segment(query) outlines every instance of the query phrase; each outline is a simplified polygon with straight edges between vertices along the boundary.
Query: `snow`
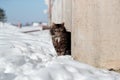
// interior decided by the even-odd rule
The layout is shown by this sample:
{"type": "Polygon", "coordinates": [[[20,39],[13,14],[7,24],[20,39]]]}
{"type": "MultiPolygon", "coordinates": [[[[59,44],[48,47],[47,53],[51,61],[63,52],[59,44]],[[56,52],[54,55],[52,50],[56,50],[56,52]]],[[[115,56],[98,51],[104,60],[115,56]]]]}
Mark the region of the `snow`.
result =
{"type": "MultiPolygon", "coordinates": [[[[56,54],[56,52],[53,46],[50,34],[48,30],[42,30],[37,32],[27,33],[22,33],[22,29],[20,29],[16,27],[9,24],[4,24],[4,26],[0,26],[0,80],[120,80],[120,75],[119,73],[111,72],[107,70],[98,69],[86,64],[75,61],[71,56],[59,56],[59,58],[56,54]]],[[[28,29],[23,29],[23,31],[27,30],[28,29]]]]}
{"type": "Polygon", "coordinates": [[[21,28],[20,27],[19,31],[23,32],[32,31],[36,31],[34,30],[39,31],[43,29],[43,27],[41,26],[25,26],[21,28]]]}

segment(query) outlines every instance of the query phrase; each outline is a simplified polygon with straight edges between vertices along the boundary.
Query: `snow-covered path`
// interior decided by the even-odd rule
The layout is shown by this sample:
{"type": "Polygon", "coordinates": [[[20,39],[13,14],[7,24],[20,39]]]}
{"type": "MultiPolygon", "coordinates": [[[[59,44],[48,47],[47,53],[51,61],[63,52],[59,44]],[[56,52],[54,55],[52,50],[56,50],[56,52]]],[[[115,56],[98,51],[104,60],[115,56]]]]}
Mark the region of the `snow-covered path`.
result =
{"type": "Polygon", "coordinates": [[[114,72],[110,72],[106,70],[101,70],[85,64],[77,62],[78,61],[73,60],[71,56],[61,56],[57,57],[56,54],[55,50],[52,43],[51,37],[48,30],[25,34],[20,32],[23,31],[13,26],[7,24],[3,27],[0,26],[0,80],[120,80],[120,74],[114,72]]]}

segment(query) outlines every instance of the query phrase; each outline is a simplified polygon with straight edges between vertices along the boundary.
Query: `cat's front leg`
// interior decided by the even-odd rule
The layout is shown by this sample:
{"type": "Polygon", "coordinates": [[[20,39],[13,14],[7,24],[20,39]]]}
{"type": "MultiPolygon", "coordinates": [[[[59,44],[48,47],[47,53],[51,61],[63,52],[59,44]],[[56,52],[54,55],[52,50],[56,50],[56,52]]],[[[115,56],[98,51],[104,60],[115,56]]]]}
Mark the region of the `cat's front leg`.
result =
{"type": "Polygon", "coordinates": [[[65,53],[66,52],[61,52],[61,55],[64,55],[65,53]]]}

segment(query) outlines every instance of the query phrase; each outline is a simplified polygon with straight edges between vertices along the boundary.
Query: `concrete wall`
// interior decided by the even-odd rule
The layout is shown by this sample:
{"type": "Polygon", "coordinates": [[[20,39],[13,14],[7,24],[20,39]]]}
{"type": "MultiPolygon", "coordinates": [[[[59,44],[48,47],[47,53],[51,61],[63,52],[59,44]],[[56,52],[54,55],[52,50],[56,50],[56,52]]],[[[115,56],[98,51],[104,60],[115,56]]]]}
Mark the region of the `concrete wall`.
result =
{"type": "Polygon", "coordinates": [[[56,23],[60,23],[63,22],[63,12],[62,5],[63,7],[62,1],[64,0],[54,0],[54,3],[52,7],[52,22],[56,23]]]}
{"type": "Polygon", "coordinates": [[[52,9],[52,21],[50,22],[60,23],[65,22],[65,26],[68,31],[72,31],[71,30],[72,23],[71,25],[72,21],[72,11],[71,13],[72,9],[72,0],[54,0],[54,3],[52,9]]]}
{"type": "Polygon", "coordinates": [[[61,23],[61,22],[65,22],[66,26],[67,29],[71,31],[72,35],[72,56],[77,60],[94,66],[106,68],[120,68],[120,36],[119,38],[120,32],[120,0],[55,0],[52,10],[52,22],[61,23]]]}
{"type": "Polygon", "coordinates": [[[72,23],[72,0],[63,0],[63,20],[65,23],[65,25],[68,31],[71,31],[72,23]]]}
{"type": "Polygon", "coordinates": [[[72,54],[75,59],[98,67],[109,68],[120,68],[120,36],[120,0],[72,0],[72,54]]]}

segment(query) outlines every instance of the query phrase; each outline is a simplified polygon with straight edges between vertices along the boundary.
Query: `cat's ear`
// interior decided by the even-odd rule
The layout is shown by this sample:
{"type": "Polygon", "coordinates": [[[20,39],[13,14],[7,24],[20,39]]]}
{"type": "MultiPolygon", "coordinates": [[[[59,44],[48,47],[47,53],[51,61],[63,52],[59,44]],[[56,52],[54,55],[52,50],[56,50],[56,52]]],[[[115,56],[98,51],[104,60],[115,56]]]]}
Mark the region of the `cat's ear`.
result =
{"type": "Polygon", "coordinates": [[[52,24],[53,25],[55,25],[54,21],[52,24]]]}
{"type": "Polygon", "coordinates": [[[55,24],[54,22],[51,24],[51,28],[53,28],[55,24]]]}
{"type": "Polygon", "coordinates": [[[64,26],[64,22],[62,22],[62,26],[64,26]]]}

